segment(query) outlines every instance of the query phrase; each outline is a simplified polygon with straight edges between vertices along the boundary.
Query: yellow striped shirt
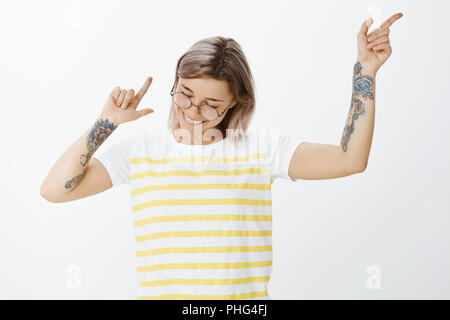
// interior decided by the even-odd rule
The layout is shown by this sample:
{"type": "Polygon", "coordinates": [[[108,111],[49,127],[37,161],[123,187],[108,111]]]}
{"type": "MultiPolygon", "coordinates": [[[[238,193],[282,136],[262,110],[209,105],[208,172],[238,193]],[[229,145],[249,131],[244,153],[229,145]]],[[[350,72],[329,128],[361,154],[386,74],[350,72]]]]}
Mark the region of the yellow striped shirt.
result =
{"type": "Polygon", "coordinates": [[[94,155],[106,168],[114,186],[128,184],[130,188],[132,217],[135,235],[137,270],[139,276],[138,299],[197,299],[201,300],[216,299],[271,299],[267,289],[272,269],[272,232],[271,187],[274,180],[279,178],[297,181],[288,176],[289,163],[301,139],[275,129],[249,129],[241,140],[236,142],[227,138],[208,145],[188,145],[176,141],[171,131],[146,131],[139,135],[105,142],[94,155]]]}

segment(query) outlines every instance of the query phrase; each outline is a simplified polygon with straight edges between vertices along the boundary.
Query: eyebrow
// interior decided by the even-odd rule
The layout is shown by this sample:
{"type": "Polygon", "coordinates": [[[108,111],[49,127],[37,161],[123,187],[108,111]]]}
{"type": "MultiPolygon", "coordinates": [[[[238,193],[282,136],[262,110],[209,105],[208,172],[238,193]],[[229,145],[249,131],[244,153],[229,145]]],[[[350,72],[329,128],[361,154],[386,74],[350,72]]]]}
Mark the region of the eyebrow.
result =
{"type": "MultiPolygon", "coordinates": [[[[219,102],[224,102],[224,100],[221,100],[213,98],[206,98],[206,100],[218,101],[219,102]]],[[[193,94],[194,93],[193,90],[192,90],[186,86],[182,84],[180,85],[185,88],[185,89],[189,91],[193,94]]]]}

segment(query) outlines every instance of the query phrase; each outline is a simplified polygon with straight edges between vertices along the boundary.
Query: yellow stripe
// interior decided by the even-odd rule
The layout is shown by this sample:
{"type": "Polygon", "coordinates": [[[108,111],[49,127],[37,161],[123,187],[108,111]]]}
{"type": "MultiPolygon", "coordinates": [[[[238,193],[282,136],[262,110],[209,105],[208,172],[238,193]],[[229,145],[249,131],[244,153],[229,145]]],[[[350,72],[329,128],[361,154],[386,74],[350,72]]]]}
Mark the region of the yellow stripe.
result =
{"type": "Polygon", "coordinates": [[[130,160],[130,164],[135,164],[146,163],[157,164],[180,163],[194,163],[198,162],[219,163],[223,163],[242,162],[247,161],[251,159],[266,159],[268,154],[262,153],[254,153],[256,154],[251,154],[247,156],[237,156],[230,158],[215,158],[207,156],[187,157],[172,158],[160,159],[152,159],[148,157],[132,158],[130,160]]]}
{"type": "Polygon", "coordinates": [[[265,261],[251,261],[247,262],[217,263],[170,263],[162,264],[150,265],[143,267],[137,267],[137,272],[145,272],[162,270],[173,269],[237,269],[244,268],[265,267],[272,266],[272,260],[265,261]]]}
{"type": "Polygon", "coordinates": [[[174,231],[154,233],[149,234],[141,236],[136,236],[135,239],[136,242],[140,242],[152,239],[156,239],[172,237],[247,237],[272,236],[272,231],[270,230],[257,231],[243,230],[220,230],[216,231],[210,230],[203,230],[201,231],[174,231]]]}
{"type": "Polygon", "coordinates": [[[182,215],[160,216],[155,216],[144,219],[138,220],[134,222],[134,226],[137,227],[147,225],[152,223],[165,222],[190,221],[272,221],[272,214],[260,215],[240,215],[226,214],[218,215],[203,214],[201,215],[182,215]]]}
{"type": "Polygon", "coordinates": [[[168,247],[164,248],[152,249],[144,251],[136,251],[136,257],[146,257],[152,255],[166,254],[173,253],[219,253],[242,252],[259,252],[272,251],[272,246],[241,246],[207,247],[168,247]]]}
{"type": "Polygon", "coordinates": [[[270,276],[261,276],[257,277],[236,278],[228,279],[190,279],[176,278],[160,280],[140,282],[140,287],[149,287],[169,285],[229,285],[244,284],[258,282],[267,282],[270,280],[270,276]]]}
{"type": "Polygon", "coordinates": [[[271,206],[271,200],[250,199],[230,198],[220,198],[216,199],[174,199],[160,200],[156,200],[145,202],[141,204],[132,206],[132,211],[134,212],[148,208],[152,207],[161,206],[174,206],[178,205],[182,206],[187,205],[242,205],[265,206],[271,206]]]}
{"type": "Polygon", "coordinates": [[[201,170],[197,171],[183,170],[172,170],[159,172],[151,171],[146,171],[137,173],[130,175],[130,180],[134,180],[144,178],[148,176],[155,177],[180,176],[184,176],[195,177],[211,175],[228,176],[234,175],[255,174],[270,174],[270,169],[254,168],[247,168],[240,170],[237,169],[233,170],[201,170]]]}
{"type": "Polygon", "coordinates": [[[217,189],[238,189],[261,190],[271,190],[271,186],[268,184],[254,184],[248,183],[230,184],[225,183],[221,184],[174,184],[156,185],[152,185],[132,190],[131,195],[133,196],[141,194],[152,191],[171,190],[194,190],[217,189]]]}
{"type": "Polygon", "coordinates": [[[264,291],[257,291],[246,293],[235,294],[227,295],[198,295],[176,294],[172,294],[156,296],[139,296],[138,299],[141,300],[174,300],[178,299],[187,300],[237,300],[254,298],[259,297],[264,297],[268,296],[268,290],[264,291]]]}

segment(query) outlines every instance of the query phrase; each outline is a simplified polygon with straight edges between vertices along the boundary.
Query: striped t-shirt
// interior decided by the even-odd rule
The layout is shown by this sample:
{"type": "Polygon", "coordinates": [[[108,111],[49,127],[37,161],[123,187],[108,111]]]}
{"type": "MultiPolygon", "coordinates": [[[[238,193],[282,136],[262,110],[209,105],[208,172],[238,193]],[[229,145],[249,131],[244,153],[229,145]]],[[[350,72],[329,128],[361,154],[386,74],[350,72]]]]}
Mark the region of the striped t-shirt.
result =
{"type": "Polygon", "coordinates": [[[241,140],[236,141],[226,138],[208,145],[190,145],[177,142],[170,129],[159,131],[145,131],[138,135],[105,142],[94,155],[106,168],[114,186],[129,184],[131,197],[131,212],[135,237],[137,271],[139,276],[138,299],[193,299],[197,300],[260,299],[271,299],[267,289],[272,269],[272,232],[271,185],[276,178],[297,181],[288,175],[290,160],[301,140],[277,129],[249,129],[241,140]]]}

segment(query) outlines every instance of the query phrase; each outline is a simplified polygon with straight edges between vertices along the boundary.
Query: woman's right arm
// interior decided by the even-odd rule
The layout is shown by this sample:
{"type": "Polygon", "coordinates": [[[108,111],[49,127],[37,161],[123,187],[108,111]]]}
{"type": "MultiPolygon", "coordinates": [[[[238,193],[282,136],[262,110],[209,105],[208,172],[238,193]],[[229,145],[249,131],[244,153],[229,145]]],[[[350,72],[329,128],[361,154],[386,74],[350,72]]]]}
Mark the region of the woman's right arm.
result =
{"type": "Polygon", "coordinates": [[[93,125],[84,132],[59,158],[50,170],[41,186],[40,191],[41,196],[51,202],[57,203],[71,201],[99,193],[112,187],[111,179],[105,167],[96,159],[91,159],[93,155],[100,146],[114,131],[120,124],[138,119],[143,116],[153,112],[152,109],[135,110],[147,90],[152,81],[152,77],[148,77],[140,91],[135,95],[133,89],[127,90],[116,87],[109,95],[106,103],[101,114],[96,120],[93,125]]]}
{"type": "Polygon", "coordinates": [[[60,156],[49,172],[41,186],[40,191],[41,195],[47,200],[51,202],[62,202],[71,201],[101,192],[111,187],[112,184],[108,173],[101,163],[96,159],[90,159],[98,148],[112,133],[116,129],[118,125],[110,118],[100,116],[90,128],[80,137],[60,156]]]}

